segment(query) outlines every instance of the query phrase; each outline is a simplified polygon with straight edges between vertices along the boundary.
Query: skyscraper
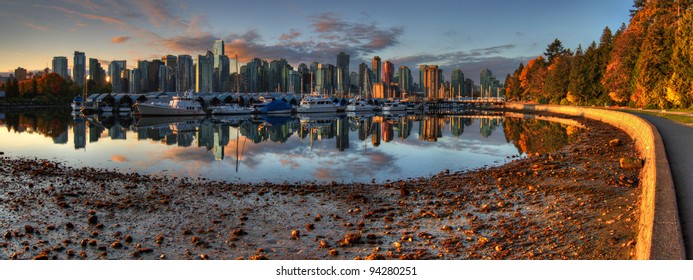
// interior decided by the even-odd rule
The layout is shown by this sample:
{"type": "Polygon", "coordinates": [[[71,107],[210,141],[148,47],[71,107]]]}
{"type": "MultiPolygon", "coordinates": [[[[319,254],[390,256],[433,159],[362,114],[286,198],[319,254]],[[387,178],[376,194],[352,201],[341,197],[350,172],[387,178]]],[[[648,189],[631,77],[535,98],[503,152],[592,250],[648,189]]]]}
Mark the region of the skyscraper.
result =
{"type": "Polygon", "coordinates": [[[218,84],[217,87],[217,91],[227,91],[226,86],[228,82],[230,75],[229,71],[230,61],[227,55],[220,55],[218,58],[219,61],[217,70],[214,72],[218,74],[217,75],[216,79],[218,84]]]}
{"type": "Polygon", "coordinates": [[[391,62],[387,61],[386,60],[383,64],[382,69],[382,81],[385,93],[385,98],[392,98],[394,97],[392,93],[391,86],[392,81],[393,83],[394,70],[394,66],[391,62]]]}
{"type": "Polygon", "coordinates": [[[134,94],[142,93],[141,70],[138,68],[136,68],[131,71],[130,70],[129,81],[129,93],[134,94]]]}
{"type": "Polygon", "coordinates": [[[212,92],[213,88],[214,59],[214,55],[212,52],[208,51],[206,55],[198,55],[198,58],[196,70],[196,92],[212,92]]]}
{"type": "Polygon", "coordinates": [[[424,88],[426,96],[429,100],[433,100],[442,99],[443,97],[439,95],[440,89],[440,76],[441,72],[437,65],[427,65],[425,69],[424,76],[424,88]]]}
{"type": "Polygon", "coordinates": [[[177,57],[173,55],[167,55],[161,57],[164,68],[160,66],[159,81],[160,86],[159,87],[161,91],[168,92],[176,91],[177,77],[176,79],[178,68],[177,57]],[[162,69],[164,69],[165,73],[161,73],[162,69]]]}
{"type": "Polygon", "coordinates": [[[193,75],[194,70],[192,57],[189,55],[179,55],[177,61],[177,70],[178,75],[176,85],[176,91],[184,92],[185,91],[195,89],[195,78],[193,75]]]}
{"type": "Polygon", "coordinates": [[[225,55],[225,52],[224,41],[220,39],[216,40],[215,40],[213,48],[214,62],[214,68],[219,68],[220,58],[220,56],[225,55]]]}
{"type": "Polygon", "coordinates": [[[158,91],[160,92],[164,90],[159,88],[160,82],[159,84],[160,73],[159,75],[160,66],[164,63],[160,60],[157,59],[153,60],[148,63],[147,76],[148,89],[147,91],[151,92],[158,91]]]}
{"type": "Polygon", "coordinates": [[[452,71],[451,76],[451,80],[452,94],[450,94],[454,97],[461,96],[466,96],[465,87],[465,79],[464,74],[460,68],[457,68],[452,71]]]}
{"type": "Polygon", "coordinates": [[[57,56],[59,57],[54,57],[52,63],[52,71],[67,80],[69,78],[68,73],[68,61],[66,57],[62,56],[57,56]]]}
{"type": "Polygon", "coordinates": [[[109,64],[108,71],[109,76],[112,88],[112,92],[116,93],[120,93],[124,92],[122,85],[121,74],[122,70],[126,69],[126,61],[122,60],[119,61],[115,60],[109,64]]]}
{"type": "Polygon", "coordinates": [[[83,86],[85,81],[86,65],[86,57],[84,52],[75,51],[74,53],[73,64],[73,80],[77,86],[83,86]]]}
{"type": "Polygon", "coordinates": [[[350,86],[349,68],[349,64],[350,56],[344,53],[345,52],[340,52],[337,56],[337,61],[336,66],[338,75],[337,80],[337,85],[336,85],[338,93],[347,93],[350,86]]]}
{"type": "Polygon", "coordinates": [[[382,71],[381,60],[379,56],[375,56],[372,60],[372,69],[373,73],[375,76],[375,80],[371,82],[379,82],[382,78],[382,71]]]}
{"type": "Polygon", "coordinates": [[[361,63],[359,66],[359,80],[360,94],[366,97],[369,95],[371,85],[370,74],[370,69],[368,68],[366,63],[361,63]]]}
{"type": "Polygon", "coordinates": [[[424,95],[425,96],[426,96],[425,87],[425,80],[424,82],[425,77],[425,73],[427,66],[428,65],[423,64],[421,65],[419,65],[419,86],[420,88],[416,90],[419,91],[423,91],[424,95]]]}
{"type": "Polygon", "coordinates": [[[140,72],[139,81],[139,88],[141,93],[145,93],[150,91],[149,88],[149,78],[148,80],[149,73],[148,75],[149,67],[149,61],[139,61],[138,59],[137,66],[137,70],[138,68],[140,72]]]}
{"type": "Polygon", "coordinates": [[[100,87],[105,85],[105,78],[102,74],[103,70],[100,63],[99,63],[98,59],[93,58],[89,58],[89,79],[94,82],[97,87],[100,87]]]}
{"type": "Polygon", "coordinates": [[[406,94],[410,94],[413,93],[411,89],[412,87],[412,78],[410,69],[406,66],[400,66],[399,69],[399,90],[402,94],[402,95],[406,94]]]}

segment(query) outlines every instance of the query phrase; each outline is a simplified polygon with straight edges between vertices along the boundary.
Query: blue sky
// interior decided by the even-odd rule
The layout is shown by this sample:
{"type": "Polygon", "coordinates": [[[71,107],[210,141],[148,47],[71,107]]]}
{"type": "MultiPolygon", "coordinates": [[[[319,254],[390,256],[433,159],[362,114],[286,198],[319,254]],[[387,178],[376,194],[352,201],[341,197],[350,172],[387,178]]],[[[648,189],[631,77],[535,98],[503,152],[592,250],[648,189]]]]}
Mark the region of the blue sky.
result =
{"type": "Polygon", "coordinates": [[[0,73],[20,66],[31,70],[49,67],[53,56],[67,56],[71,68],[73,51],[84,51],[88,57],[105,61],[126,59],[130,69],[138,59],[155,59],[167,54],[190,54],[194,57],[212,49],[213,40],[220,38],[226,40],[226,53],[232,57],[238,54],[241,65],[254,57],[267,60],[286,58],[293,66],[314,61],[335,64],[337,52],[344,51],[351,55],[351,71],[355,71],[361,62],[368,62],[376,55],[399,66],[404,65],[414,68],[419,64],[439,64],[447,77],[454,67],[462,68],[466,76],[477,80],[481,69],[487,67],[501,80],[520,63],[541,54],[549,43],[558,37],[566,48],[574,49],[581,43],[584,47],[599,38],[604,27],[608,26],[615,32],[621,24],[628,21],[632,0],[577,1],[277,1],[263,1],[103,0],[78,1],[74,0],[33,1],[4,0],[0,17],[0,73]]]}

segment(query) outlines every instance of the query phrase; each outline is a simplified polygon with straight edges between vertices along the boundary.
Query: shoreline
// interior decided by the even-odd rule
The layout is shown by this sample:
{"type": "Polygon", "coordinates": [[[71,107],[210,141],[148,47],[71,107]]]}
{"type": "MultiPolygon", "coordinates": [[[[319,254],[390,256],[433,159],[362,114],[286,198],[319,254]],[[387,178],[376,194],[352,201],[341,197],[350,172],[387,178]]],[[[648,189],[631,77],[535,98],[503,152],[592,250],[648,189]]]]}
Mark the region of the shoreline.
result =
{"type": "Polygon", "coordinates": [[[71,168],[47,161],[1,157],[4,176],[0,176],[0,185],[6,185],[0,195],[0,213],[7,219],[0,221],[0,259],[160,259],[450,259],[634,259],[639,213],[638,169],[624,170],[619,167],[619,157],[637,157],[633,141],[625,133],[606,124],[582,118],[571,118],[585,125],[577,141],[552,154],[534,155],[499,166],[465,172],[443,172],[430,177],[376,184],[231,184],[181,178],[175,179],[83,168],[71,168]],[[618,138],[622,144],[612,147],[608,142],[618,138]]]}

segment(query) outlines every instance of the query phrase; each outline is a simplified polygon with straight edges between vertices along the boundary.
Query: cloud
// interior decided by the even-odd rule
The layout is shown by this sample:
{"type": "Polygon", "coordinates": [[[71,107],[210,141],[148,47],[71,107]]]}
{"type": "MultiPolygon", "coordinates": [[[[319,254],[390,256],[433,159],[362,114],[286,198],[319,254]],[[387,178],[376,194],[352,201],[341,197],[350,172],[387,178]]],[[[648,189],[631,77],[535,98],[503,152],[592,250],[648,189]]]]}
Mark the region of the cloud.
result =
{"type": "Polygon", "coordinates": [[[46,27],[41,25],[35,24],[28,22],[24,24],[33,29],[40,31],[48,31],[48,27],[46,27]]]}
{"type": "Polygon", "coordinates": [[[295,39],[301,35],[302,34],[298,31],[294,29],[292,29],[288,32],[290,33],[283,33],[280,37],[279,39],[285,41],[290,41],[295,39]]]}
{"type": "Polygon", "coordinates": [[[128,36],[116,36],[111,39],[111,42],[114,43],[119,44],[117,43],[122,43],[130,39],[130,37],[128,36]]]}
{"type": "Polygon", "coordinates": [[[157,27],[167,26],[167,27],[175,29],[182,29],[186,28],[190,25],[179,16],[172,13],[171,8],[173,7],[172,3],[168,3],[163,0],[147,0],[145,1],[136,1],[137,6],[142,10],[143,14],[147,15],[150,22],[157,27]]]}
{"type": "Polygon", "coordinates": [[[98,15],[98,14],[80,12],[66,8],[57,6],[35,5],[35,7],[51,8],[69,15],[73,15],[93,20],[95,20],[110,24],[114,24],[124,26],[128,24],[124,21],[115,17],[98,15]]]}
{"type": "Polygon", "coordinates": [[[126,157],[122,155],[113,155],[111,159],[112,161],[120,163],[129,161],[128,160],[127,157],[126,157]]]}

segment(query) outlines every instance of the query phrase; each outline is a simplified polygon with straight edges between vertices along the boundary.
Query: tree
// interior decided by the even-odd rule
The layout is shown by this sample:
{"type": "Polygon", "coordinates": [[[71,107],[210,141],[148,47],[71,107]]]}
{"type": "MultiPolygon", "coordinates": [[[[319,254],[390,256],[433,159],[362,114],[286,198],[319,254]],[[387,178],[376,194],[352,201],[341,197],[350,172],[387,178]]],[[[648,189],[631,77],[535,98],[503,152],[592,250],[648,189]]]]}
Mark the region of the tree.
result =
{"type": "Polygon", "coordinates": [[[689,9],[679,21],[675,36],[675,42],[673,52],[671,59],[671,73],[666,90],[666,99],[676,107],[689,107],[693,98],[693,9],[689,9]]]}
{"type": "Polygon", "coordinates": [[[547,63],[544,57],[540,56],[529,61],[527,65],[523,70],[520,76],[520,84],[523,90],[522,94],[523,100],[533,100],[537,101],[542,95],[544,90],[544,84],[546,73],[546,69],[547,63]]]}
{"type": "Polygon", "coordinates": [[[544,54],[548,59],[548,63],[552,63],[555,58],[559,56],[570,54],[570,51],[565,49],[564,48],[560,40],[556,38],[551,44],[549,44],[544,54]]]}
{"type": "Polygon", "coordinates": [[[555,57],[553,62],[548,66],[544,90],[544,98],[555,104],[560,103],[561,99],[565,98],[568,91],[570,80],[571,63],[572,57],[566,55],[555,57]]]}
{"type": "Polygon", "coordinates": [[[612,48],[609,61],[607,64],[604,75],[601,82],[606,92],[612,100],[623,105],[630,100],[635,87],[634,74],[635,65],[640,51],[642,33],[642,29],[633,25],[626,27],[624,23],[613,38],[612,48]]]}
{"type": "Polygon", "coordinates": [[[521,98],[522,92],[520,76],[525,66],[521,63],[515,71],[510,79],[506,78],[505,85],[505,95],[507,99],[515,99],[524,100],[521,98]]]}

